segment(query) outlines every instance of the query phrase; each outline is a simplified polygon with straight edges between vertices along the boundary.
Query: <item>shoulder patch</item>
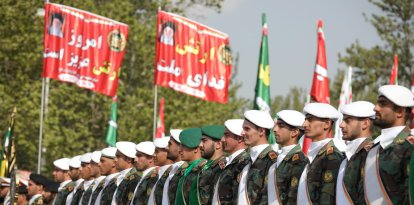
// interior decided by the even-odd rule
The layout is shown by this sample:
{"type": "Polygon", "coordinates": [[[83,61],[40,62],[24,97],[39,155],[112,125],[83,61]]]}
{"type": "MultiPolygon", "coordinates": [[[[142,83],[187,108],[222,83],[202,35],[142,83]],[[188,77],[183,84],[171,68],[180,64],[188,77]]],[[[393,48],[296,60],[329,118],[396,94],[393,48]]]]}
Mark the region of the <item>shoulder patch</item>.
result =
{"type": "Polygon", "coordinates": [[[414,145],[414,136],[410,136],[412,135],[408,136],[407,136],[406,140],[411,144],[414,145]]]}
{"type": "Polygon", "coordinates": [[[292,158],[292,161],[295,161],[299,159],[299,154],[295,154],[292,158]]]}
{"type": "Polygon", "coordinates": [[[132,180],[136,177],[134,175],[130,175],[129,180],[132,180]]]}
{"type": "Polygon", "coordinates": [[[269,158],[272,159],[272,160],[277,158],[277,154],[275,152],[271,151],[270,153],[269,151],[269,158]]]}
{"type": "Polygon", "coordinates": [[[290,184],[291,187],[296,187],[298,184],[298,179],[296,177],[292,177],[290,184]]]}
{"type": "Polygon", "coordinates": [[[153,178],[157,176],[158,175],[157,172],[154,171],[151,175],[151,178],[153,178]]]}
{"type": "Polygon", "coordinates": [[[128,200],[131,201],[134,195],[134,193],[133,192],[129,192],[128,196],[128,200]]]}
{"type": "Polygon", "coordinates": [[[333,176],[332,172],[328,170],[328,172],[327,170],[324,174],[324,177],[323,178],[325,183],[327,183],[332,182],[333,178],[333,176]]]}
{"type": "Polygon", "coordinates": [[[334,147],[329,147],[326,152],[327,155],[332,154],[334,151],[334,147]]]}
{"type": "Polygon", "coordinates": [[[366,145],[363,147],[367,152],[369,152],[372,147],[372,144],[370,143],[366,145]]]}
{"type": "Polygon", "coordinates": [[[219,165],[220,169],[224,169],[226,164],[222,161],[218,163],[220,164],[219,165]]]}
{"type": "Polygon", "coordinates": [[[396,143],[400,145],[404,143],[405,140],[403,139],[397,139],[396,143]]]}
{"type": "Polygon", "coordinates": [[[67,188],[71,193],[73,191],[74,187],[72,186],[68,186],[67,188]]]}

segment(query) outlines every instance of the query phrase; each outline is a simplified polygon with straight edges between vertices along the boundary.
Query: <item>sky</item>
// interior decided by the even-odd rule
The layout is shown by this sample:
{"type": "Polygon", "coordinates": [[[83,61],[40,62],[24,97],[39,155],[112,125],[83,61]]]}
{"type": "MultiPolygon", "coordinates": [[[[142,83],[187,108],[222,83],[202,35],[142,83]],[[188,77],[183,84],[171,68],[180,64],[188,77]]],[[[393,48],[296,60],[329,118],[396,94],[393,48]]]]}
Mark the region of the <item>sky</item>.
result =
{"type": "Polygon", "coordinates": [[[316,29],[317,19],[322,19],[324,23],[323,29],[325,36],[328,70],[328,75],[332,83],[339,69],[345,70],[347,65],[338,63],[338,53],[345,54],[345,49],[357,41],[364,47],[368,48],[382,44],[374,28],[366,19],[363,14],[369,16],[373,13],[380,14],[380,10],[366,0],[326,0],[304,1],[292,0],[288,1],[272,0],[224,0],[220,14],[211,9],[199,8],[194,8],[187,13],[187,17],[228,34],[230,39],[230,43],[233,53],[239,52],[239,63],[237,75],[235,79],[237,83],[242,83],[242,87],[238,90],[237,96],[247,98],[253,98],[256,83],[261,35],[262,13],[266,13],[268,28],[269,54],[271,83],[270,87],[272,100],[276,95],[285,95],[289,93],[289,89],[295,86],[305,88],[309,93],[311,86],[316,56],[317,36],[316,29]]]}

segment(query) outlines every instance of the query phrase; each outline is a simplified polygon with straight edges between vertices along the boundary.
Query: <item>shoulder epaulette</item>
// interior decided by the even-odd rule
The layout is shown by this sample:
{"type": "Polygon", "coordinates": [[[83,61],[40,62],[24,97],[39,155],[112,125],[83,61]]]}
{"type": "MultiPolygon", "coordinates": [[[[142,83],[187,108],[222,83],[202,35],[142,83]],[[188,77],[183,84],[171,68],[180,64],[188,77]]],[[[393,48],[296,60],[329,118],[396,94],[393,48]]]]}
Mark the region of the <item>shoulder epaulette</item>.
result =
{"type": "Polygon", "coordinates": [[[66,187],[68,188],[67,189],[71,192],[73,191],[74,187],[75,186],[70,185],[66,187]]]}
{"type": "Polygon", "coordinates": [[[269,158],[272,160],[277,159],[277,153],[273,151],[270,151],[268,154],[269,158]]]}
{"type": "Polygon", "coordinates": [[[326,152],[327,155],[332,154],[334,151],[334,147],[329,147],[326,152]]]}
{"type": "Polygon", "coordinates": [[[299,157],[300,159],[299,154],[295,153],[297,154],[294,154],[293,158],[292,156],[292,161],[295,161],[299,159],[299,157]]]}

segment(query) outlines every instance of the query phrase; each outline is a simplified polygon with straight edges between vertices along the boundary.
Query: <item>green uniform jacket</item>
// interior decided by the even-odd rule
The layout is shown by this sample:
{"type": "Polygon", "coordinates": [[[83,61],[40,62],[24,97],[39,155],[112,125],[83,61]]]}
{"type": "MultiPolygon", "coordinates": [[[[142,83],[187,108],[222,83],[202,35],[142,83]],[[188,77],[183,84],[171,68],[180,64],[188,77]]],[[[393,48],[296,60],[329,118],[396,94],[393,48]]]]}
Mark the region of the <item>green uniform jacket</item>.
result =
{"type": "Polygon", "coordinates": [[[81,182],[78,187],[78,188],[74,194],[72,200],[70,204],[73,205],[78,205],[82,196],[84,192],[84,182],[81,182]]]}
{"type": "Polygon", "coordinates": [[[283,205],[288,204],[297,205],[297,198],[298,186],[301,175],[305,167],[309,162],[309,161],[303,152],[300,145],[296,145],[284,158],[277,168],[276,171],[276,177],[279,196],[280,200],[283,205]]]}
{"type": "MultiPolygon", "coordinates": [[[[209,168],[207,164],[203,167],[202,171],[198,174],[197,179],[192,183],[196,183],[192,186],[197,188],[195,189],[191,189],[190,196],[191,197],[196,197],[197,199],[193,200],[198,202],[198,204],[209,205],[212,203],[212,199],[214,194],[214,187],[218,179],[219,175],[223,170],[224,169],[227,162],[226,158],[223,156],[213,161],[209,168]]],[[[190,201],[194,201],[192,200],[190,199],[190,201]]]]}
{"type": "Polygon", "coordinates": [[[187,168],[188,164],[189,163],[185,163],[187,162],[183,163],[181,167],[177,169],[176,173],[174,175],[171,179],[169,183],[168,194],[169,200],[171,205],[175,204],[175,200],[178,184],[180,179],[183,175],[184,172],[182,171],[185,170],[187,168]]]}
{"type": "Polygon", "coordinates": [[[91,197],[91,201],[90,205],[94,205],[99,194],[103,188],[105,183],[105,179],[102,179],[98,185],[98,186],[95,190],[94,192],[93,190],[91,197]]]}
{"type": "Polygon", "coordinates": [[[103,188],[101,196],[100,203],[102,205],[111,205],[111,204],[113,197],[114,194],[117,188],[117,183],[116,185],[117,177],[115,177],[111,179],[111,180],[105,188],[103,188]]]}
{"type": "MultiPolygon", "coordinates": [[[[384,185],[385,189],[393,204],[409,204],[409,170],[409,164],[414,147],[408,139],[412,139],[412,136],[410,136],[408,126],[400,133],[397,136],[389,146],[385,149],[379,148],[379,154],[378,158],[379,164],[379,171],[383,185],[384,185]]],[[[375,146],[380,146],[378,142],[375,146]]]]}
{"type": "Polygon", "coordinates": [[[363,141],[357,149],[354,155],[348,161],[346,166],[344,175],[343,182],[354,204],[362,205],[366,205],[364,194],[364,188],[363,183],[364,185],[365,162],[367,155],[369,151],[372,146],[372,138],[369,137],[363,141]]]}
{"type": "MultiPolygon", "coordinates": [[[[151,192],[154,185],[158,179],[158,172],[157,168],[155,168],[149,172],[142,180],[135,194],[134,200],[133,203],[135,205],[144,205],[148,204],[148,200],[151,192]]],[[[130,200],[129,200],[127,204],[129,204],[130,200]]]]}
{"type": "Polygon", "coordinates": [[[136,169],[134,166],[125,176],[121,183],[119,185],[116,191],[116,204],[121,205],[128,205],[128,203],[127,202],[131,200],[133,196],[134,191],[137,184],[141,178],[140,173],[136,169]]]}
{"type": "MultiPolygon", "coordinates": [[[[198,164],[194,166],[186,177],[183,176],[184,174],[185,169],[183,169],[181,175],[184,177],[182,185],[181,193],[179,193],[178,189],[177,188],[176,198],[181,194],[183,197],[185,205],[190,205],[189,200],[189,199],[191,188],[193,181],[195,181],[199,173],[203,168],[206,162],[206,160],[202,159],[198,164]]],[[[175,204],[178,205],[183,205],[181,204],[175,204]]]]}
{"type": "Polygon", "coordinates": [[[172,169],[172,164],[163,174],[158,180],[153,188],[154,189],[154,194],[155,204],[157,205],[161,205],[162,203],[163,191],[164,185],[166,181],[169,176],[169,174],[172,169]]]}
{"type": "Polygon", "coordinates": [[[250,154],[245,151],[243,151],[233,159],[229,165],[225,167],[220,176],[219,186],[218,191],[220,203],[222,205],[230,205],[237,204],[238,196],[238,190],[242,169],[249,163],[250,159],[250,154]]]}
{"type": "Polygon", "coordinates": [[[273,151],[272,146],[267,146],[259,155],[255,162],[251,165],[249,170],[247,174],[247,188],[248,196],[250,203],[255,205],[264,204],[268,204],[267,180],[268,175],[268,171],[271,165],[277,161],[277,153],[273,151]]]}
{"type": "Polygon", "coordinates": [[[95,182],[93,182],[83,194],[82,198],[81,199],[81,205],[88,205],[89,201],[90,198],[92,194],[92,190],[95,184],[95,182]]]}
{"type": "Polygon", "coordinates": [[[75,185],[76,184],[72,181],[68,183],[60,190],[56,196],[56,199],[54,205],[65,205],[66,203],[66,199],[69,194],[74,190],[75,185]]]}
{"type": "Polygon", "coordinates": [[[322,147],[313,161],[309,166],[307,178],[308,192],[313,205],[317,205],[321,204],[326,205],[334,205],[336,202],[336,183],[340,165],[343,159],[345,158],[343,153],[338,150],[334,145],[332,140],[322,147]]]}

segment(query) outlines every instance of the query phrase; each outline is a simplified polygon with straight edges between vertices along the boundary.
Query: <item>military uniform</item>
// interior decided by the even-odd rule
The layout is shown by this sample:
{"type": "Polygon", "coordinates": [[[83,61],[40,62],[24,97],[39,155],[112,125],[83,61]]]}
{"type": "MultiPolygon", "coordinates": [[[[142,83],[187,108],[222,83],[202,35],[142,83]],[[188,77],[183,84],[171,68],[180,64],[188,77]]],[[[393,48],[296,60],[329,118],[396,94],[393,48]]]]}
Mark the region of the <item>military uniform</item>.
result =
{"type": "Polygon", "coordinates": [[[255,162],[251,164],[247,174],[247,192],[250,204],[268,204],[267,180],[269,167],[274,163],[276,163],[277,159],[277,153],[273,151],[272,146],[267,146],[259,155],[255,162]]]}
{"type": "MultiPolygon", "coordinates": [[[[45,204],[43,202],[43,198],[41,194],[38,195],[36,195],[32,197],[36,197],[33,201],[32,200],[32,199],[29,201],[29,205],[41,205],[45,204]],[[31,200],[33,202],[30,203],[31,200]]],[[[7,205],[6,203],[5,205],[7,205]]]]}
{"type": "Polygon", "coordinates": [[[115,195],[116,204],[127,204],[129,197],[132,197],[129,199],[132,199],[133,194],[129,196],[129,193],[133,193],[137,184],[141,178],[141,173],[138,172],[134,166],[125,176],[122,181],[119,185],[116,191],[116,197],[115,195]]]}
{"type": "Polygon", "coordinates": [[[165,170],[163,174],[158,180],[152,189],[154,191],[152,191],[153,193],[155,202],[153,203],[156,204],[160,205],[162,204],[163,190],[164,185],[166,181],[169,176],[169,174],[172,169],[172,165],[166,170],[165,170]]]}
{"type": "Polygon", "coordinates": [[[181,170],[181,176],[177,186],[177,190],[174,204],[179,205],[186,204],[190,204],[190,193],[192,186],[193,181],[196,179],[199,173],[203,168],[206,162],[206,160],[201,158],[198,160],[196,160],[189,164],[187,168],[181,170]]]}
{"type": "Polygon", "coordinates": [[[190,201],[198,201],[198,204],[212,204],[212,199],[214,192],[214,187],[218,179],[219,175],[225,167],[227,162],[226,158],[223,156],[215,160],[207,161],[200,173],[198,175],[193,185],[194,189],[191,189],[190,196],[195,199],[190,201]]]}
{"type": "Polygon", "coordinates": [[[90,199],[90,205],[94,205],[99,194],[104,187],[105,181],[105,179],[101,180],[100,182],[92,193],[90,199]]]}
{"type": "Polygon", "coordinates": [[[309,162],[309,161],[302,151],[300,145],[296,145],[295,147],[290,150],[279,165],[276,170],[276,176],[279,198],[282,204],[297,204],[298,183],[302,173],[305,167],[309,162]]]}
{"type": "Polygon", "coordinates": [[[66,199],[69,194],[74,190],[75,184],[73,181],[71,181],[61,188],[56,196],[55,200],[54,205],[64,205],[66,203],[66,199]]]}
{"type": "Polygon", "coordinates": [[[218,191],[220,203],[222,205],[228,205],[237,204],[238,194],[238,189],[240,181],[239,177],[244,167],[248,164],[250,160],[250,156],[247,151],[243,151],[232,160],[230,164],[225,167],[220,176],[218,186],[218,191]]]}
{"type": "Polygon", "coordinates": [[[102,192],[100,200],[100,204],[103,205],[111,205],[112,200],[115,192],[117,188],[117,183],[116,185],[117,178],[116,176],[111,179],[111,180],[102,190],[102,192]]]}
{"type": "Polygon", "coordinates": [[[73,205],[78,205],[82,196],[84,192],[84,181],[80,183],[77,190],[76,191],[73,195],[72,199],[70,204],[73,205]]]}
{"type": "MultiPolygon", "coordinates": [[[[413,147],[414,140],[412,136],[410,136],[410,132],[407,127],[406,129],[399,133],[390,145],[384,149],[381,146],[379,149],[379,154],[378,158],[379,164],[378,168],[381,178],[383,184],[389,197],[393,204],[409,204],[409,185],[408,187],[409,179],[409,164],[412,152],[414,148],[413,147]]],[[[378,143],[373,146],[380,146],[378,143]]]]}
{"type": "Polygon", "coordinates": [[[129,204],[132,199],[129,198],[131,196],[130,194],[132,194],[133,198],[133,203],[135,205],[141,205],[148,204],[148,200],[153,187],[156,182],[158,178],[158,172],[156,168],[153,168],[145,177],[141,179],[139,186],[136,191],[134,189],[132,193],[130,193],[129,193],[127,204],[129,204]],[[134,196],[134,191],[135,191],[135,195],[134,196]]]}
{"type": "Polygon", "coordinates": [[[168,195],[170,204],[175,204],[175,199],[178,186],[179,181],[183,175],[184,174],[184,170],[187,168],[188,164],[188,163],[185,162],[179,167],[171,179],[169,183],[168,191],[168,195]]]}
{"type": "Polygon", "coordinates": [[[92,191],[95,184],[94,180],[91,185],[85,190],[81,198],[80,203],[82,205],[87,205],[89,204],[89,200],[92,194],[92,191]]]}
{"type": "Polygon", "coordinates": [[[308,168],[307,177],[307,183],[309,196],[311,200],[314,205],[323,204],[335,204],[335,194],[336,196],[335,190],[338,173],[340,165],[344,157],[343,153],[338,150],[334,145],[333,141],[331,140],[320,149],[317,155],[308,168]]]}
{"type": "Polygon", "coordinates": [[[363,188],[364,180],[363,182],[365,164],[365,160],[370,149],[372,145],[372,138],[366,138],[360,145],[357,149],[355,153],[348,161],[345,170],[344,174],[343,183],[346,189],[354,204],[362,205],[366,204],[364,194],[364,186],[363,188]]]}

